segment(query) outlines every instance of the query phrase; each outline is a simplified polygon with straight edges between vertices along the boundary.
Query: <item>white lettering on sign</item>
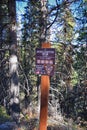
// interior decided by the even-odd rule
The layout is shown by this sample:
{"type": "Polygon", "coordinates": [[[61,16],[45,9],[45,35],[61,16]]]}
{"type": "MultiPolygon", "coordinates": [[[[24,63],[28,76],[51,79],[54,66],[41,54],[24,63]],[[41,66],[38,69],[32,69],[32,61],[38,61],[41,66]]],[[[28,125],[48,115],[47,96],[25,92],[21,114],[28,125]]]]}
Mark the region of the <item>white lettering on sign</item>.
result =
{"type": "Polygon", "coordinates": [[[42,49],[38,48],[36,50],[36,74],[47,75],[53,75],[55,66],[55,49],[53,48],[40,48],[42,49]]]}

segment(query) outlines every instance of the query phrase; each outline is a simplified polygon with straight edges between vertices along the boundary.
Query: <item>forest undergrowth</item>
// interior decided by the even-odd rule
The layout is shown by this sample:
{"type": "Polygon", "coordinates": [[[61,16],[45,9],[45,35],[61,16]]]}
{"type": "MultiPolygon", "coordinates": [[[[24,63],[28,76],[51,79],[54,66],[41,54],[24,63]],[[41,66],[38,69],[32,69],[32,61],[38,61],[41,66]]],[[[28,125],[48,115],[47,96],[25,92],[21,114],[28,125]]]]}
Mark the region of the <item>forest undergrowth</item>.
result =
{"type": "MultiPolygon", "coordinates": [[[[15,129],[20,128],[20,130],[38,130],[39,126],[39,118],[38,113],[35,113],[35,111],[27,111],[27,113],[26,114],[22,114],[21,112],[20,117],[20,123],[18,124],[14,123],[14,122],[10,116],[6,113],[6,109],[2,106],[0,106],[0,130],[7,130],[5,129],[7,125],[9,128],[9,130],[13,130],[15,127],[15,129]]],[[[79,122],[79,124],[75,122],[74,121],[73,119],[69,118],[65,118],[60,115],[56,115],[59,117],[57,118],[50,116],[48,116],[47,126],[47,130],[85,130],[87,129],[86,125],[84,126],[80,126],[82,125],[81,123],[83,122],[79,122]]],[[[85,123],[87,123],[86,121],[85,123]]]]}

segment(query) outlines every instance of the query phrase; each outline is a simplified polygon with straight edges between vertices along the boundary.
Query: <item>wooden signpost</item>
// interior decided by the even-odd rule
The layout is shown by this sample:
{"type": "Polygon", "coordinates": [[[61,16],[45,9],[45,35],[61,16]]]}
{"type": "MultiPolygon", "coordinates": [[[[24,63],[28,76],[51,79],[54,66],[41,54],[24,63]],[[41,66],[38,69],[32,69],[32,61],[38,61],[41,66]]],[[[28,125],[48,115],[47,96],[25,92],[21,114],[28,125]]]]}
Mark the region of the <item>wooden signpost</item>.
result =
{"type": "Polygon", "coordinates": [[[40,119],[39,130],[47,130],[47,122],[48,108],[48,97],[49,93],[50,81],[49,76],[45,75],[42,75],[41,78],[41,100],[40,113],[40,119]]]}
{"type": "MultiPolygon", "coordinates": [[[[47,122],[48,108],[48,100],[49,90],[50,84],[50,80],[48,75],[42,75],[41,78],[41,101],[40,114],[40,119],[39,130],[47,130],[47,122]]],[[[51,44],[49,43],[43,43],[42,46],[42,48],[51,48],[51,44]]]]}
{"type": "Polygon", "coordinates": [[[42,49],[37,49],[36,52],[37,53],[36,56],[36,74],[41,74],[41,97],[40,112],[40,117],[39,130],[47,130],[47,124],[48,108],[48,98],[49,94],[50,80],[50,75],[52,75],[54,70],[55,58],[55,50],[53,49],[49,49],[51,48],[51,44],[49,43],[43,43],[42,45],[42,49]]]}

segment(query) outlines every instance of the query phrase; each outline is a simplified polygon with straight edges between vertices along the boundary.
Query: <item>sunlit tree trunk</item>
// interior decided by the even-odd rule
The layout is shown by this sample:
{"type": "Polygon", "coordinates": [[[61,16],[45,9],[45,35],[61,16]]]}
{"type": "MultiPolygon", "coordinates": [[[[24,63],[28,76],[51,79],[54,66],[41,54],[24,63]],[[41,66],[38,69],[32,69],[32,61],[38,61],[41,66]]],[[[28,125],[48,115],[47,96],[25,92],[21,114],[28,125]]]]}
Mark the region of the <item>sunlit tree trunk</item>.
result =
{"type": "Polygon", "coordinates": [[[9,13],[10,25],[9,31],[10,33],[9,37],[10,51],[9,67],[10,81],[10,104],[11,116],[13,117],[14,121],[18,122],[20,110],[19,103],[19,88],[18,73],[18,65],[17,50],[17,42],[16,27],[16,1],[14,0],[8,0],[8,9],[9,13]]]}

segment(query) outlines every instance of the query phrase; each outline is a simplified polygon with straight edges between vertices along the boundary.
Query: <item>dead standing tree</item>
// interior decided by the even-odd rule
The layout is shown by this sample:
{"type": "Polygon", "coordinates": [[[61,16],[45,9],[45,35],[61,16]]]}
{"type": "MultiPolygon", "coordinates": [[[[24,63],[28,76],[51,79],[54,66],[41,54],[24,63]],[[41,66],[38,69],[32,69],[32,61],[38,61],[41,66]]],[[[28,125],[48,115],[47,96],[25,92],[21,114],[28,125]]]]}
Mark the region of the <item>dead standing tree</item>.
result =
{"type": "Polygon", "coordinates": [[[9,18],[10,22],[9,29],[9,36],[10,52],[9,66],[10,82],[10,96],[9,94],[10,98],[10,102],[9,105],[10,103],[11,116],[12,116],[14,121],[18,122],[20,110],[19,101],[19,88],[18,73],[18,65],[17,50],[17,42],[16,27],[16,1],[14,0],[8,0],[8,6],[9,18]]]}

